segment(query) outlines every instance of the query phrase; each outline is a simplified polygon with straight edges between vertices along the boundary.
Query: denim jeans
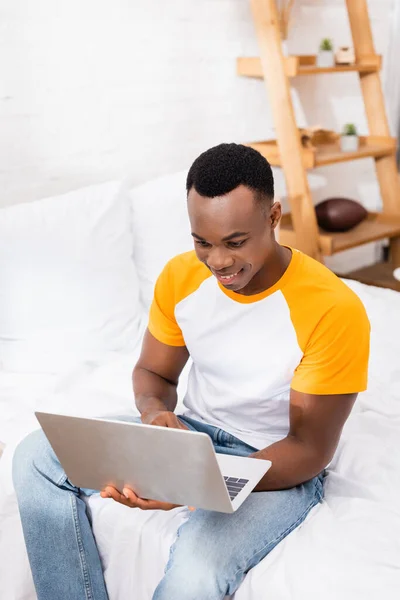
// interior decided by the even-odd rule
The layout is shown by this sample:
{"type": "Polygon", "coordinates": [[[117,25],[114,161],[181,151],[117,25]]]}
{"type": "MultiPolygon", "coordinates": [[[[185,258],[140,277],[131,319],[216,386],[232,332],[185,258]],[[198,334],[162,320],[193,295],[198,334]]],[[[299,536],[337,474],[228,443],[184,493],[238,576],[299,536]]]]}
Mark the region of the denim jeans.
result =
{"type": "MultiPolygon", "coordinates": [[[[303,521],[313,506],[323,500],[323,473],[311,480],[287,490],[252,493],[234,514],[228,514],[196,509],[179,529],[176,540],[172,546],[164,577],[156,589],[152,600],[219,600],[235,592],[249,570],[257,564],[287,535],[303,521]]],[[[84,497],[95,492],[72,486],[42,431],[36,431],[23,440],[16,450],[13,463],[13,476],[27,550],[38,600],[104,600],[108,598],[100,559],[93,534],[84,497]]],[[[179,417],[190,429],[207,433],[213,442],[216,452],[244,456],[251,454],[255,449],[220,429],[185,417],[179,417]]],[[[137,418],[115,417],[121,420],[133,421],[137,418]]]]}

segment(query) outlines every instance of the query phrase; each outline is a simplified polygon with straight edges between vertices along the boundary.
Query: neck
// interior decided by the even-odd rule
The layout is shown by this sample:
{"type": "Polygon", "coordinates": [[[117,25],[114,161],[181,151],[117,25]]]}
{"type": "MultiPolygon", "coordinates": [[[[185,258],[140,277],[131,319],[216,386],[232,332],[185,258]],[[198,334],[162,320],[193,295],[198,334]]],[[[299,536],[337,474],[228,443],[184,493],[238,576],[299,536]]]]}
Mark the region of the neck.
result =
{"type": "Polygon", "coordinates": [[[245,295],[253,295],[264,292],[269,288],[276,284],[283,275],[290,263],[292,256],[292,251],[288,248],[282,246],[275,241],[274,249],[268,260],[268,264],[265,264],[252,279],[247,286],[238,292],[239,293],[245,295]]]}

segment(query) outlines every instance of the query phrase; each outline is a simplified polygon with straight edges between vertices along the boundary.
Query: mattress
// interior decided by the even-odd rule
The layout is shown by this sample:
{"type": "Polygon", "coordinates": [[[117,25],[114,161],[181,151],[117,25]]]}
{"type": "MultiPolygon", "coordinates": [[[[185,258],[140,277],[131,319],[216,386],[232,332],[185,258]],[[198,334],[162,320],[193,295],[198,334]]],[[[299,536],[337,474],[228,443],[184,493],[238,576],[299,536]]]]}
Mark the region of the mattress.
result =
{"type": "MultiPolygon", "coordinates": [[[[313,509],[304,523],[279,544],[263,561],[249,573],[235,595],[235,600],[318,600],[322,597],[326,600],[397,600],[400,587],[400,388],[400,293],[348,282],[364,302],[372,324],[369,389],[359,397],[344,429],[338,449],[328,471],[324,502],[313,509]]],[[[97,363],[77,365],[71,372],[54,375],[0,373],[0,440],[8,442],[0,465],[0,598],[6,600],[34,600],[35,596],[26,555],[10,473],[13,449],[20,438],[37,426],[32,411],[37,408],[77,414],[122,414],[133,411],[130,374],[137,355],[114,354],[97,363]]],[[[144,512],[124,507],[95,495],[87,502],[93,518],[93,527],[103,563],[110,600],[149,600],[163,572],[178,527],[188,517],[185,507],[168,512],[144,512]]]]}

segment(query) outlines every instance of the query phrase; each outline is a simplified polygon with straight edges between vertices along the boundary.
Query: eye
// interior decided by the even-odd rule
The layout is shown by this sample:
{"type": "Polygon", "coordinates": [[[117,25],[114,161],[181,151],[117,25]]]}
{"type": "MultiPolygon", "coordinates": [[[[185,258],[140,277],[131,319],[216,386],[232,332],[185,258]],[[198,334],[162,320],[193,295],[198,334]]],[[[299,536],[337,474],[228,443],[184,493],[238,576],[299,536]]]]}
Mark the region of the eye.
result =
{"type": "Polygon", "coordinates": [[[233,242],[233,241],[228,244],[231,248],[239,248],[243,246],[247,240],[247,239],[245,240],[237,241],[233,242]]]}
{"type": "Polygon", "coordinates": [[[195,244],[203,248],[209,247],[210,245],[209,243],[204,240],[195,240],[195,244]]]}

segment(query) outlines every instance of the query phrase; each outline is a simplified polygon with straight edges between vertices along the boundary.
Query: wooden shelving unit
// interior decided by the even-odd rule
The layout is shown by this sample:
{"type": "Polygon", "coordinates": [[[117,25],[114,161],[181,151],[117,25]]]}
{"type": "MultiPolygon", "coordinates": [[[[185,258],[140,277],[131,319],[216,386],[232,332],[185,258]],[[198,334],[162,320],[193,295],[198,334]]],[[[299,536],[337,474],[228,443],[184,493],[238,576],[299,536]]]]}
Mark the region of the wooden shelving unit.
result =
{"type": "MultiPolygon", "coordinates": [[[[339,233],[329,233],[319,228],[318,233],[319,244],[323,255],[330,256],[335,254],[358,246],[364,244],[396,236],[400,236],[400,216],[387,215],[384,213],[375,213],[369,212],[366,220],[362,222],[350,231],[339,233]]],[[[280,239],[283,244],[296,246],[296,235],[293,226],[291,213],[283,215],[280,226],[280,239]]]]}
{"type": "MultiPolygon", "coordinates": [[[[359,149],[355,152],[341,152],[338,139],[329,143],[317,145],[316,150],[309,148],[301,147],[301,153],[303,165],[305,169],[312,169],[319,166],[323,166],[342,162],[351,161],[368,157],[377,158],[396,154],[396,138],[377,136],[360,136],[360,144],[359,149]]],[[[269,140],[264,142],[257,142],[246,144],[259,151],[269,161],[272,166],[283,166],[279,148],[278,140],[269,140]]]]}
{"type": "Polygon", "coordinates": [[[237,59],[237,70],[239,75],[264,79],[273,115],[277,139],[255,142],[247,144],[262,153],[272,165],[283,168],[287,187],[291,213],[282,217],[281,230],[281,242],[297,247],[322,262],[324,257],[367,243],[390,238],[390,261],[345,276],[364,277],[365,282],[372,284],[374,275],[389,288],[398,289],[398,282],[391,275],[394,268],[400,266],[400,183],[396,162],[396,140],[390,136],[380,79],[381,57],[375,53],[366,0],[346,0],[356,59],[355,65],[339,65],[329,68],[317,67],[315,56],[283,56],[278,13],[275,0],[250,0],[261,57],[242,57],[237,59]],[[369,127],[369,135],[361,138],[359,149],[355,152],[341,152],[338,136],[307,148],[302,145],[302,135],[296,124],[290,90],[290,78],[300,76],[344,72],[358,73],[369,127]],[[368,157],[374,159],[383,203],[382,213],[370,213],[365,221],[348,232],[334,234],[325,232],[318,227],[315,211],[307,179],[307,171],[321,166],[361,159],[368,157]]]}
{"type": "Polygon", "coordinates": [[[392,289],[400,292],[400,281],[394,279],[392,274],[393,268],[391,264],[387,262],[381,262],[349,273],[341,274],[337,273],[343,277],[359,281],[368,285],[373,285],[379,287],[392,289]]]}
{"type": "MultiPolygon", "coordinates": [[[[316,55],[292,55],[284,58],[284,66],[287,77],[294,77],[304,75],[328,73],[351,72],[367,73],[378,72],[381,67],[381,55],[363,56],[356,64],[346,65],[336,65],[333,67],[318,67],[316,64],[316,55]]],[[[264,78],[261,61],[259,57],[241,57],[237,59],[237,71],[238,75],[257,78],[264,78]]]]}

